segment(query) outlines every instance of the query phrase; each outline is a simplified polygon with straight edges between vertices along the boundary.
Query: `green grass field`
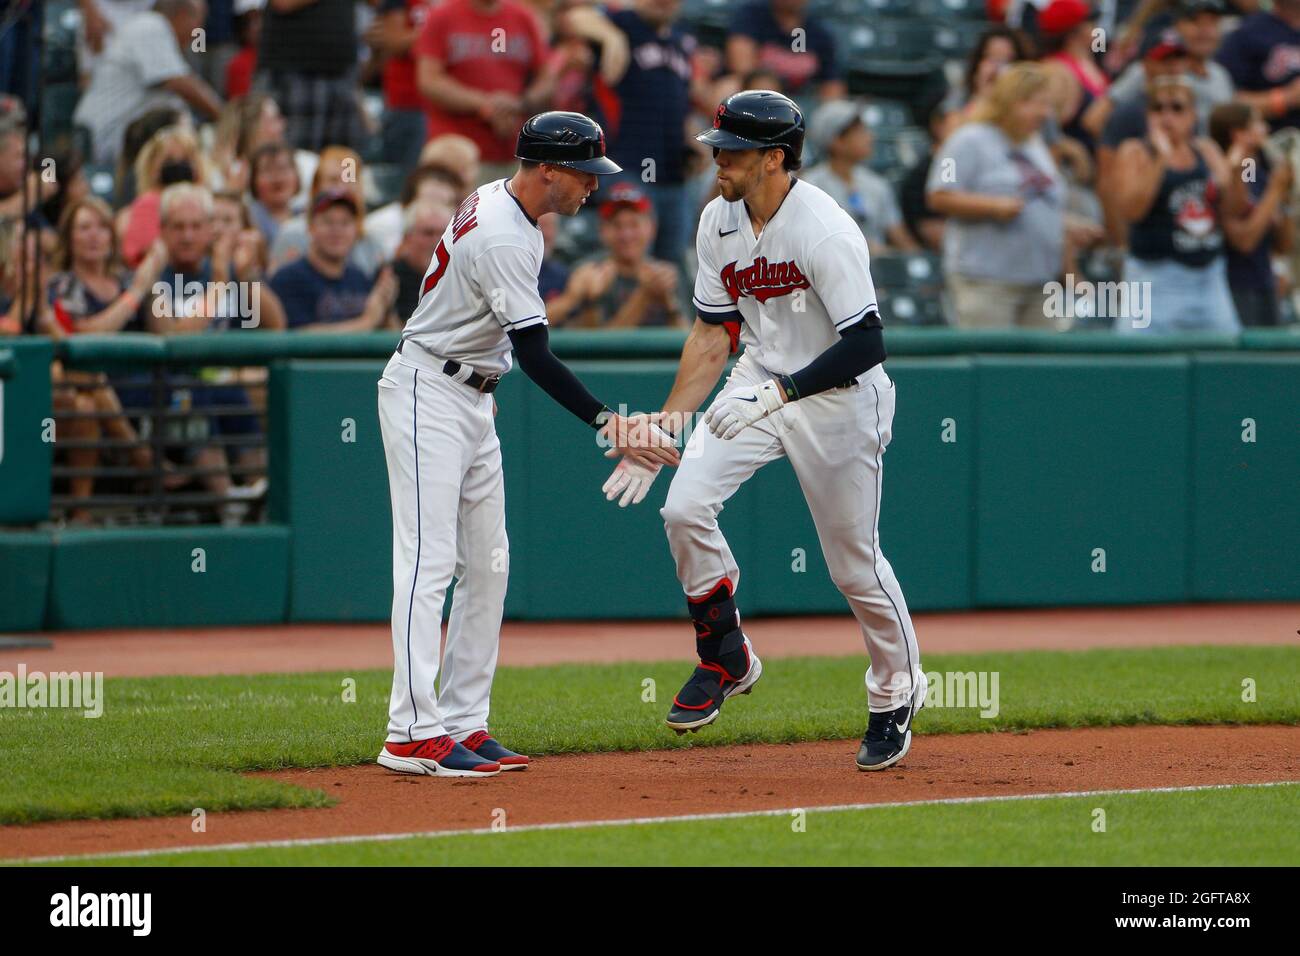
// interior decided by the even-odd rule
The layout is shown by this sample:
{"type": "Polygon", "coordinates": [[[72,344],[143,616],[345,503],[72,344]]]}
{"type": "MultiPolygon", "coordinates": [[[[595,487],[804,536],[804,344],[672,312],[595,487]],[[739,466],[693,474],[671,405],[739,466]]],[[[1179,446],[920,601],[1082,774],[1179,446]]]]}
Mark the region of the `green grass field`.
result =
{"type": "Polygon", "coordinates": [[[409,866],[795,865],[808,866],[865,865],[888,859],[891,865],[962,866],[1019,865],[1171,866],[1294,865],[1300,841],[1300,784],[1256,788],[1242,787],[1182,793],[1135,793],[960,804],[942,804],[835,811],[808,810],[798,831],[794,814],[706,820],[459,835],[325,845],[161,854],[76,862],[120,866],[341,866],[364,865],[409,866]],[[1094,830],[1098,809],[1104,810],[1105,832],[1094,830]]]}
{"type": "MultiPolygon", "coordinates": [[[[185,814],[198,805],[210,811],[326,805],[325,794],[243,775],[239,771],[359,764],[373,760],[383,738],[390,673],[376,672],[107,680],[105,713],[95,720],[67,710],[0,710],[0,731],[6,772],[0,776],[0,824],[57,819],[185,814]],[[343,700],[346,678],[355,678],[355,703],[343,700]]],[[[932,709],[918,719],[918,731],[928,734],[1035,728],[1145,724],[1300,723],[1300,654],[1287,647],[1206,647],[931,656],[924,662],[928,671],[998,671],[1001,709],[996,719],[982,719],[976,709],[932,709]],[[1257,681],[1257,702],[1243,704],[1240,684],[1247,676],[1257,681]]],[[[682,662],[502,669],[493,699],[494,731],[522,751],[540,754],[848,738],[860,735],[866,723],[862,657],[770,660],[760,689],[707,734],[678,739],[661,725],[667,703],[688,672],[682,662]],[[643,701],[646,678],[655,681],[656,702],[643,701]]]]}

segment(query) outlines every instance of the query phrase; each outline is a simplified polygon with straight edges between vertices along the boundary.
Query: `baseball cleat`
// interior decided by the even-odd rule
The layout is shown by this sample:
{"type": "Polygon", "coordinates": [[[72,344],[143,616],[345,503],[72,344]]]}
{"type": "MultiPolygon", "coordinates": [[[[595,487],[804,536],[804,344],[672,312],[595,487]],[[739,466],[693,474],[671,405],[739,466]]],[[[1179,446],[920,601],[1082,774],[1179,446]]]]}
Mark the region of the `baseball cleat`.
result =
{"type": "Polygon", "coordinates": [[[508,750],[485,731],[477,731],[460,742],[462,746],[482,758],[500,764],[502,771],[527,769],[530,762],[530,757],[508,750]]]}
{"type": "Polygon", "coordinates": [[[910,703],[890,711],[870,714],[866,732],[856,759],[856,765],[860,771],[876,771],[885,769],[899,763],[909,752],[912,739],[912,725],[915,715],[923,706],[927,688],[923,675],[915,688],[910,703]]]}
{"type": "Polygon", "coordinates": [[[377,759],[379,764],[393,771],[400,773],[446,777],[487,777],[499,774],[502,768],[501,764],[481,757],[455,741],[449,736],[443,735],[438,737],[406,743],[386,742],[377,759]]]}
{"type": "Polygon", "coordinates": [[[716,720],[723,702],[734,695],[750,693],[762,674],[761,660],[753,652],[749,639],[744,637],[744,647],[748,668],[740,679],[733,677],[718,663],[701,661],[689,679],[675,697],[666,719],[667,726],[681,735],[689,731],[693,733],[716,720]]]}

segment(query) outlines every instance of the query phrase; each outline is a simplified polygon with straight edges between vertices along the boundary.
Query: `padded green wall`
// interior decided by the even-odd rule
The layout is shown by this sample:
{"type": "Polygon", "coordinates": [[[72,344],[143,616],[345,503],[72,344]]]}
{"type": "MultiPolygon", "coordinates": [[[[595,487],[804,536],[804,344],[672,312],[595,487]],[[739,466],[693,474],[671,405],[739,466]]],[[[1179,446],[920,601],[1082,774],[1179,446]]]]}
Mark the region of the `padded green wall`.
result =
{"type": "Polygon", "coordinates": [[[284,526],[268,525],[238,528],[209,527],[64,531],[55,533],[47,626],[58,629],[160,626],[224,626],[279,621],[285,618],[290,532],[284,526]],[[196,571],[194,549],[203,548],[203,571],[196,571]]]}
{"type": "Polygon", "coordinates": [[[1201,354],[1193,361],[1193,501],[1191,529],[1191,598],[1213,600],[1300,600],[1300,364],[1292,357],[1263,354],[1201,354]],[[1254,422],[1254,442],[1244,441],[1246,418],[1254,422]]]}
{"type": "Polygon", "coordinates": [[[40,630],[43,625],[51,573],[52,547],[49,534],[42,532],[0,532],[0,633],[40,630]]]}
{"type": "Polygon", "coordinates": [[[0,338],[0,350],[11,354],[0,365],[0,405],[4,406],[0,420],[0,524],[37,522],[49,518],[51,491],[50,470],[52,466],[54,444],[43,441],[44,421],[52,415],[50,376],[53,347],[48,340],[37,338],[0,338]]]}
{"type": "Polygon", "coordinates": [[[989,358],[976,357],[976,415],[978,419],[975,510],[976,603],[985,606],[1179,601],[1186,598],[1190,468],[1189,445],[1190,361],[1186,356],[989,358]],[[1105,573],[1093,571],[1093,549],[1104,550],[1105,573]]]}

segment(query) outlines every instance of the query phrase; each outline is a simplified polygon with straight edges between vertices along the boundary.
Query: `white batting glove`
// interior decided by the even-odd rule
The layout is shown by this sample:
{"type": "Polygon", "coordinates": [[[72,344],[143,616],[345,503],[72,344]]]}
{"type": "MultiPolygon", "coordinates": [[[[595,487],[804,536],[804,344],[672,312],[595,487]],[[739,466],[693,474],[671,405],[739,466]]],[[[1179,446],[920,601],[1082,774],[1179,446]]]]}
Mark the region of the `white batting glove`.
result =
{"type": "Polygon", "coordinates": [[[645,497],[662,467],[658,465],[649,466],[624,457],[615,468],[602,487],[608,502],[621,495],[618,503],[620,508],[625,508],[629,504],[639,504],[645,497]]]}
{"type": "Polygon", "coordinates": [[[773,379],[756,386],[752,386],[736,390],[711,408],[704,420],[713,435],[728,440],[732,439],[743,430],[783,407],[785,403],[781,388],[773,379]]]}

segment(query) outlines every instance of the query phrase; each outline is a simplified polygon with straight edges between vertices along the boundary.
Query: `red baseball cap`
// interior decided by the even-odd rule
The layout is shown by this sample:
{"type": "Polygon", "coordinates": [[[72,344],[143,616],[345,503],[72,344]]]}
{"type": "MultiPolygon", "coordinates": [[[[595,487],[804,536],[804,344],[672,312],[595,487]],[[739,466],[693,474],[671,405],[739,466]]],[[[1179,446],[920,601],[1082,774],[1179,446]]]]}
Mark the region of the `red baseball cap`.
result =
{"type": "Polygon", "coordinates": [[[611,187],[609,197],[600,205],[599,210],[601,218],[606,219],[612,217],[616,213],[624,209],[631,209],[635,211],[649,214],[652,210],[652,205],[648,196],[634,184],[625,182],[620,182],[611,187]]]}
{"type": "Polygon", "coordinates": [[[1044,34],[1059,35],[1069,32],[1081,24],[1096,18],[1091,5],[1083,0],[1053,0],[1038,15],[1038,27],[1044,34]]]}
{"type": "Polygon", "coordinates": [[[351,191],[339,188],[323,190],[317,194],[312,201],[309,210],[309,218],[333,206],[340,205],[349,208],[358,219],[363,214],[357,198],[351,191]]]}

